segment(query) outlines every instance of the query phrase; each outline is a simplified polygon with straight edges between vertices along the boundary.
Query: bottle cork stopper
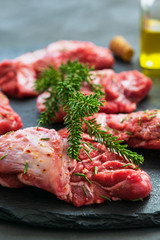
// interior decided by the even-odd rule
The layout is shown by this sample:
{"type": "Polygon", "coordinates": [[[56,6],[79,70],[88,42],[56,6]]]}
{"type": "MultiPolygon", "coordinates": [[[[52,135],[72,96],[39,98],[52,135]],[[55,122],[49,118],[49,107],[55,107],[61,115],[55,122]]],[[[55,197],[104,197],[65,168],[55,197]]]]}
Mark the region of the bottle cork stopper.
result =
{"type": "Polygon", "coordinates": [[[134,54],[134,50],[128,42],[121,36],[115,36],[111,41],[109,46],[112,52],[118,57],[127,62],[131,61],[132,58],[134,54]]]}

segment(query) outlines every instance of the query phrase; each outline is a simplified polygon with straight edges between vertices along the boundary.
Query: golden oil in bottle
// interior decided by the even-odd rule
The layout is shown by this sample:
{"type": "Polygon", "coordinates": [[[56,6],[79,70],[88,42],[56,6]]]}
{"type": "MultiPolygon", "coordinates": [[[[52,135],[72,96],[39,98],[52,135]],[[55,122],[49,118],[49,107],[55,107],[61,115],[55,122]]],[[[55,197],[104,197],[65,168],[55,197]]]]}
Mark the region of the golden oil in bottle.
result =
{"type": "Polygon", "coordinates": [[[144,25],[141,29],[141,39],[140,60],[140,64],[143,68],[154,69],[160,69],[160,20],[152,19],[148,19],[144,25]]]}

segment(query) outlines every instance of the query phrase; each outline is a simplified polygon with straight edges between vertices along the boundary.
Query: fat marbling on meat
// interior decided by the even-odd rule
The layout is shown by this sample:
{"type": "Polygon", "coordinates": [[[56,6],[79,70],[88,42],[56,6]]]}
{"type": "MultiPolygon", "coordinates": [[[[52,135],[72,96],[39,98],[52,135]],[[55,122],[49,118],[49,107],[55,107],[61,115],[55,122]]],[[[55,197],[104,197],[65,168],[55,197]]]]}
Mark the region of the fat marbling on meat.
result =
{"type": "Polygon", "coordinates": [[[27,128],[0,137],[0,182],[2,186],[9,187],[21,187],[24,185],[28,185],[37,187],[53,193],[60,199],[73,204],[78,207],[85,205],[104,202],[106,199],[111,200],[134,200],[147,197],[150,194],[152,187],[148,174],[133,164],[134,165],[124,166],[130,162],[122,158],[115,153],[105,149],[103,145],[91,141],[90,137],[86,134],[81,135],[86,142],[92,142],[95,148],[90,153],[91,161],[82,148],[79,155],[80,162],[74,159],[70,159],[67,153],[68,144],[67,141],[67,133],[66,129],[58,131],[41,128],[27,128]],[[26,164],[28,165],[26,170],[26,164]]]}
{"type": "Polygon", "coordinates": [[[156,149],[160,149],[160,110],[157,109],[153,110],[140,111],[127,114],[112,114],[98,113],[88,119],[95,118],[97,122],[97,123],[101,124],[102,128],[107,132],[105,133],[111,134],[118,137],[117,141],[118,140],[124,140],[125,144],[126,142],[129,147],[139,148],[156,149]]]}

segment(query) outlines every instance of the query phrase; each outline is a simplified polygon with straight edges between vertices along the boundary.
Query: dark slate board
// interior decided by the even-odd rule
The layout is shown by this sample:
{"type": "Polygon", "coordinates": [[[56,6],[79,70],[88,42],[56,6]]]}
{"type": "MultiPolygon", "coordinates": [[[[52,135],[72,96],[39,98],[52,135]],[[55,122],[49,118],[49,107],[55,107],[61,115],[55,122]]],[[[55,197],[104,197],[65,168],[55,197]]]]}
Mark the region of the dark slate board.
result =
{"type": "MultiPolygon", "coordinates": [[[[149,197],[147,197],[143,202],[129,202],[125,201],[113,202],[108,202],[98,205],[86,206],[79,208],[77,208],[58,199],[51,194],[40,189],[29,187],[22,189],[9,189],[0,187],[1,196],[0,199],[0,219],[17,222],[25,223],[30,225],[55,228],[100,229],[112,229],[135,228],[156,226],[160,226],[160,184],[159,180],[160,170],[160,151],[146,150],[139,150],[141,149],[135,151],[137,151],[145,156],[145,161],[142,167],[151,177],[151,181],[153,185],[153,189],[149,197]]],[[[36,98],[31,99],[26,99],[22,100],[10,99],[12,107],[18,112],[22,119],[24,127],[36,126],[39,114],[36,108],[36,98]]],[[[140,103],[137,110],[144,110],[147,108],[159,108],[160,78],[151,72],[153,81],[153,87],[148,97],[140,103]]],[[[119,72],[123,70],[137,69],[140,67],[130,64],[125,64],[116,59],[115,71],[119,72]]],[[[52,127],[58,130],[64,126],[61,124],[54,124],[52,127]]]]}

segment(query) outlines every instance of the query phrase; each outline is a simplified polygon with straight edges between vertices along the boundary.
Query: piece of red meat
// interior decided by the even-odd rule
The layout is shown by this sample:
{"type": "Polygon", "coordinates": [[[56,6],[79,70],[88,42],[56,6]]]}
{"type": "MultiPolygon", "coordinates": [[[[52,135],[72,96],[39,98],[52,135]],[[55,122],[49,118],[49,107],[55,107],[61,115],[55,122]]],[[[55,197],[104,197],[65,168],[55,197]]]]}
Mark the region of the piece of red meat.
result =
{"type": "MultiPolygon", "coordinates": [[[[15,187],[20,187],[24,185],[31,185],[48,191],[54,194],[60,199],[73,204],[78,207],[84,205],[104,202],[108,197],[108,200],[133,200],[146,197],[150,194],[152,186],[151,187],[150,177],[143,171],[135,165],[125,166],[129,162],[121,157],[114,153],[106,150],[104,146],[98,143],[92,142],[96,149],[93,149],[90,153],[91,161],[83,150],[80,151],[79,157],[81,161],[70,159],[67,153],[68,146],[66,129],[60,130],[59,133],[52,129],[52,130],[41,128],[27,128],[0,137],[0,158],[2,158],[0,162],[0,182],[2,186],[15,187]],[[27,173],[23,173],[25,169],[27,173]],[[11,179],[11,183],[9,183],[9,179],[11,179]]],[[[87,134],[83,134],[83,139],[88,142],[92,141],[87,134]]]]}
{"type": "Polygon", "coordinates": [[[124,142],[126,142],[129,147],[141,148],[156,149],[160,149],[160,110],[148,110],[144,111],[140,111],[128,114],[112,114],[98,113],[88,119],[95,118],[96,118],[97,122],[97,123],[101,124],[102,128],[108,133],[118,137],[118,140],[124,140],[124,142]]]}
{"type": "Polygon", "coordinates": [[[100,107],[100,111],[105,113],[132,112],[136,109],[136,105],[147,95],[151,88],[152,84],[152,83],[151,79],[147,77],[143,74],[136,70],[129,71],[125,71],[117,74],[112,70],[101,70],[99,71],[95,71],[96,77],[94,81],[94,83],[102,85],[103,88],[105,93],[105,99],[104,106],[100,107]]]}
{"type": "Polygon", "coordinates": [[[114,59],[109,49],[102,47],[97,46],[91,42],[73,41],[59,41],[51,44],[42,50],[38,50],[34,52],[25,54],[15,59],[11,60],[5,60],[0,63],[0,86],[2,90],[6,93],[11,96],[20,98],[27,97],[35,96],[38,94],[34,89],[34,83],[37,78],[38,73],[50,65],[55,67],[55,68],[59,67],[62,63],[66,63],[69,59],[72,61],[77,60],[85,64],[87,63],[90,67],[93,66],[97,69],[107,68],[112,67],[114,63],[114,59]]]}
{"type": "Polygon", "coordinates": [[[20,129],[23,125],[20,116],[15,112],[14,112],[9,103],[9,101],[7,97],[1,92],[0,93],[0,135],[4,134],[10,131],[14,131],[20,129]]]}
{"type": "MultiPolygon", "coordinates": [[[[134,111],[138,102],[144,98],[148,93],[151,88],[152,84],[152,80],[136,70],[123,72],[116,74],[113,70],[109,70],[105,69],[106,70],[100,70],[92,72],[95,84],[100,84],[103,88],[104,93],[105,91],[105,97],[104,102],[102,107],[100,107],[100,112],[111,113],[115,113],[124,112],[126,113],[134,111]]],[[[46,92],[38,96],[37,101],[37,107],[40,112],[42,112],[46,109],[43,103],[45,98],[49,96],[46,92]]],[[[62,121],[64,116],[65,116],[65,112],[61,109],[56,115],[55,122],[62,121]]],[[[86,96],[92,93],[89,87],[85,84],[81,86],[81,90],[86,96]]]]}

